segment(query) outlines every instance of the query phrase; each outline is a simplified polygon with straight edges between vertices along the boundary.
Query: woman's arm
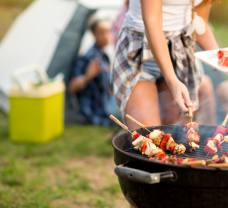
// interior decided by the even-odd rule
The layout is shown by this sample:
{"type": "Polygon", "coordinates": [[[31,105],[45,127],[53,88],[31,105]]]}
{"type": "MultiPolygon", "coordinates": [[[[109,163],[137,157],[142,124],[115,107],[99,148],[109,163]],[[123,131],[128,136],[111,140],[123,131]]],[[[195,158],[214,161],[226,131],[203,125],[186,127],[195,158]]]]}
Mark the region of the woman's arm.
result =
{"type": "Polygon", "coordinates": [[[167,42],[165,36],[163,32],[162,15],[162,8],[163,0],[141,0],[142,12],[144,22],[146,30],[148,40],[153,54],[168,85],[175,100],[179,106],[184,112],[188,111],[188,107],[191,106],[191,103],[187,89],[184,84],[181,83],[177,78],[175,74],[171,59],[168,48],[167,42]]]}
{"type": "Polygon", "coordinates": [[[196,8],[195,10],[199,16],[201,16],[204,20],[206,24],[206,32],[202,35],[196,35],[196,38],[197,42],[202,49],[207,50],[211,50],[219,48],[219,46],[213,33],[209,25],[208,24],[210,13],[212,5],[212,1],[210,0],[206,1],[208,2],[202,4],[197,7],[196,8]]]}
{"type": "Polygon", "coordinates": [[[151,1],[149,0],[141,0],[142,9],[142,13],[145,26],[147,34],[147,38],[150,44],[151,49],[159,65],[163,75],[168,82],[175,82],[176,80],[176,75],[175,75],[171,59],[169,53],[167,42],[164,35],[162,28],[162,0],[151,1]]]}

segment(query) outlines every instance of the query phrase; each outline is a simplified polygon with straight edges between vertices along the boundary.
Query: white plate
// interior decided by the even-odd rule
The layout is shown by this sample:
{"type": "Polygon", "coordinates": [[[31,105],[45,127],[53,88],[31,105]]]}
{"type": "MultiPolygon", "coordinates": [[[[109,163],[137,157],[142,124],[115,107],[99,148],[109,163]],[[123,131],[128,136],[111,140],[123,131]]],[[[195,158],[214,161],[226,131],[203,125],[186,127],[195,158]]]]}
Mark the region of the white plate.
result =
{"type": "MultiPolygon", "coordinates": [[[[228,67],[224,67],[219,65],[218,62],[217,52],[219,51],[217,48],[216,50],[204,51],[200,52],[196,52],[195,55],[196,59],[197,59],[209,65],[213,68],[223,72],[228,73],[228,67]]],[[[220,50],[226,50],[227,52],[228,48],[224,48],[220,50]]]]}

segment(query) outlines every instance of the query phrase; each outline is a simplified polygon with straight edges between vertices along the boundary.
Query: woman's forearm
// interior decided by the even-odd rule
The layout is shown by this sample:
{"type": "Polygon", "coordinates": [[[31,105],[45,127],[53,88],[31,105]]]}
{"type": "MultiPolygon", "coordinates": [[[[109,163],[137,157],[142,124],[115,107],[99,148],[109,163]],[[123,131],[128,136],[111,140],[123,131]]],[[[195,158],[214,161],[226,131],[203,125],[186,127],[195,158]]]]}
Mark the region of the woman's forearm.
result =
{"type": "Polygon", "coordinates": [[[209,50],[218,49],[219,47],[219,46],[213,33],[210,26],[208,24],[207,26],[207,30],[206,30],[205,34],[201,35],[197,35],[196,39],[198,44],[199,44],[200,47],[204,50],[209,50]]]}
{"type": "Polygon", "coordinates": [[[196,36],[196,40],[200,47],[205,50],[211,50],[216,49],[219,47],[215,37],[211,29],[211,28],[208,23],[209,21],[210,14],[212,6],[212,0],[209,0],[202,3],[202,4],[195,8],[195,10],[199,16],[201,16],[204,20],[206,24],[206,30],[205,34],[196,36]]]}
{"type": "Polygon", "coordinates": [[[142,9],[142,13],[145,26],[147,35],[147,38],[154,56],[166,81],[169,83],[174,81],[177,79],[174,71],[171,59],[168,48],[167,42],[165,38],[165,36],[162,30],[162,0],[151,1],[141,0],[142,9]]]}

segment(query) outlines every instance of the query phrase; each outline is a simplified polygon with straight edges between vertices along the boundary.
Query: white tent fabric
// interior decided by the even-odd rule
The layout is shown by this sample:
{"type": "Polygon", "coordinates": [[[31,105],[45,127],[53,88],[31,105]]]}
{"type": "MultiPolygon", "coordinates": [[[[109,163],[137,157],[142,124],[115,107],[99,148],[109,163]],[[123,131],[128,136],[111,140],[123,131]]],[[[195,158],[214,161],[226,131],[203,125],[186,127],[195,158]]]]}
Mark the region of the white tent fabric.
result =
{"type": "Polygon", "coordinates": [[[10,78],[13,72],[18,69],[25,66],[37,64],[43,68],[46,69],[52,56],[62,32],[68,23],[75,10],[77,4],[75,1],[63,0],[37,0],[20,16],[17,19],[12,27],[8,33],[2,41],[0,45],[0,88],[3,92],[7,93],[9,89],[10,85],[10,78]]]}

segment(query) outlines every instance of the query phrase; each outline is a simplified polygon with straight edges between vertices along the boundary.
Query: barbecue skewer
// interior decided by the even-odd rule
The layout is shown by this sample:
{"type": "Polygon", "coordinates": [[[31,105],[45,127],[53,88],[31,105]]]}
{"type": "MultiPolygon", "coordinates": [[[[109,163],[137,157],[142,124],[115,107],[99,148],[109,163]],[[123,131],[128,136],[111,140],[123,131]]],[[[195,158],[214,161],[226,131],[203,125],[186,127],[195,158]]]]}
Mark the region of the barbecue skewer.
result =
{"type": "Polygon", "coordinates": [[[129,129],[129,128],[114,116],[110,114],[109,118],[118,125],[122,128],[127,131],[131,134],[133,140],[132,144],[134,147],[134,149],[139,150],[142,154],[147,156],[150,157],[154,157],[159,159],[163,159],[168,157],[163,150],[156,146],[150,139],[139,134],[136,131],[132,132],[129,129]]]}
{"type": "Polygon", "coordinates": [[[204,149],[205,152],[212,155],[217,153],[219,149],[220,151],[221,149],[222,142],[223,143],[228,141],[228,137],[224,135],[227,133],[228,133],[228,129],[225,127],[228,121],[228,114],[227,114],[222,124],[223,125],[218,126],[215,132],[213,137],[212,138],[208,138],[207,142],[204,149]]]}
{"type": "Polygon", "coordinates": [[[218,168],[222,168],[220,169],[224,168],[228,168],[228,163],[211,163],[213,164],[209,164],[208,167],[218,168]]]}
{"type": "Polygon", "coordinates": [[[184,165],[188,165],[194,167],[199,167],[206,166],[206,161],[204,160],[197,160],[195,161],[190,161],[186,163],[184,163],[184,165]]]}
{"type": "Polygon", "coordinates": [[[199,148],[199,143],[200,137],[198,131],[198,124],[194,122],[193,121],[193,116],[194,118],[193,111],[192,107],[189,107],[188,115],[189,121],[186,125],[186,135],[188,142],[189,146],[193,149],[191,150],[195,150],[199,148]]]}
{"type": "Polygon", "coordinates": [[[167,150],[175,154],[184,154],[186,150],[186,147],[182,144],[177,144],[174,140],[170,134],[166,134],[160,130],[154,130],[152,131],[147,128],[146,127],[146,126],[128,114],[127,113],[126,117],[137,124],[141,127],[147,130],[149,134],[147,137],[152,140],[152,142],[165,151],[167,150]]]}

